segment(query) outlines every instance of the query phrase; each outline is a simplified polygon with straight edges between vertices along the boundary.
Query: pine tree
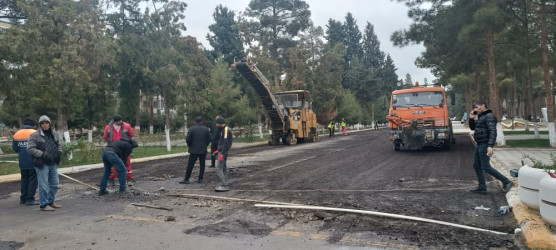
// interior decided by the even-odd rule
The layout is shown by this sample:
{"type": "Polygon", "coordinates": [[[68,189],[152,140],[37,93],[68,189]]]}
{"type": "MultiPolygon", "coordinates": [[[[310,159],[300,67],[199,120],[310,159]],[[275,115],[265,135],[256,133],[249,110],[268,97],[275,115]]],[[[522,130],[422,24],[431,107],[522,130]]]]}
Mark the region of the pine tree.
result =
{"type": "Polygon", "coordinates": [[[363,37],[362,45],[363,59],[362,57],[363,64],[367,67],[369,67],[377,69],[382,67],[384,63],[384,53],[380,49],[380,42],[377,36],[374,31],[374,27],[371,23],[367,22],[363,37]]]}
{"type": "Polygon", "coordinates": [[[362,53],[361,42],[362,36],[356,21],[351,13],[347,13],[344,24],[343,23],[344,30],[344,34],[345,34],[343,42],[346,48],[345,65],[346,69],[349,69],[353,59],[356,57],[361,57],[362,53]]]}
{"type": "Polygon", "coordinates": [[[210,54],[212,58],[216,61],[221,59],[227,63],[232,64],[235,58],[239,60],[245,57],[244,49],[239,32],[238,26],[235,20],[235,16],[234,12],[219,4],[215,9],[213,16],[215,23],[210,25],[209,29],[212,33],[208,33],[206,37],[213,49],[210,54]]]}
{"type": "Polygon", "coordinates": [[[340,21],[332,20],[334,19],[329,19],[327,24],[326,27],[326,37],[327,41],[330,46],[334,46],[337,43],[343,43],[345,35],[344,29],[342,24],[340,21]]]}
{"type": "Polygon", "coordinates": [[[258,39],[259,44],[268,51],[270,58],[277,62],[279,67],[273,71],[273,78],[276,89],[279,89],[279,77],[285,67],[287,55],[283,54],[287,51],[287,48],[296,46],[296,42],[293,38],[310,26],[310,14],[309,6],[304,0],[251,0],[246,11],[246,15],[254,19],[251,27],[251,31],[258,39]]]}

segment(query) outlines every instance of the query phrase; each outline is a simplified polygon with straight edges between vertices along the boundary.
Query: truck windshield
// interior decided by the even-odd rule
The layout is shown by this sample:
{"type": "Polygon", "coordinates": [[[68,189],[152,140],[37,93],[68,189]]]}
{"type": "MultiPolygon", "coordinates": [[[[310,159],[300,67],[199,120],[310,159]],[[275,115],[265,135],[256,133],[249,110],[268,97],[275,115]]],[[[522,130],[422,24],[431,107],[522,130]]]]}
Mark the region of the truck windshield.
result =
{"type": "Polygon", "coordinates": [[[439,91],[428,91],[424,92],[417,92],[397,94],[393,95],[392,102],[393,107],[401,107],[424,106],[436,106],[444,104],[444,97],[443,92],[439,91]]]}
{"type": "Polygon", "coordinates": [[[298,95],[296,94],[282,94],[278,95],[275,95],[277,102],[287,108],[297,108],[301,107],[301,101],[298,101],[298,95]]]}

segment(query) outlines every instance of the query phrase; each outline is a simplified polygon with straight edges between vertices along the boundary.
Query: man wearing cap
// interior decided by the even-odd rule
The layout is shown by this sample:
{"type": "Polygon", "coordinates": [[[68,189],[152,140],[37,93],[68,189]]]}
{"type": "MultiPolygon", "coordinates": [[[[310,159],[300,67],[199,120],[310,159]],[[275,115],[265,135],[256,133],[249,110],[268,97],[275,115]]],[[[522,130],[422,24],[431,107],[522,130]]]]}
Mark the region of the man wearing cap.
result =
{"type": "Polygon", "coordinates": [[[51,125],[51,121],[49,117],[44,115],[39,118],[40,129],[33,133],[30,137],[27,146],[27,152],[33,157],[33,161],[37,175],[39,191],[39,203],[41,211],[53,211],[61,206],[55,203],[55,196],[58,189],[59,180],[58,176],[57,167],[60,161],[62,152],[62,147],[60,142],[58,133],[52,130],[51,125]]]}
{"type": "MultiPolygon", "coordinates": [[[[115,114],[113,119],[110,123],[106,125],[105,130],[104,128],[103,138],[108,144],[115,141],[122,139],[120,138],[129,139],[133,139],[133,130],[130,124],[123,121],[121,115],[115,114]]],[[[126,177],[129,182],[133,181],[132,176],[132,171],[131,167],[130,156],[125,161],[127,173],[126,177]]],[[[118,174],[116,168],[112,166],[112,174],[108,177],[113,185],[115,179],[118,174]]]]}
{"type": "Polygon", "coordinates": [[[202,125],[202,118],[199,116],[195,118],[195,125],[190,128],[186,136],[186,142],[188,147],[189,157],[188,163],[184,180],[179,183],[184,184],[190,184],[190,179],[195,162],[199,159],[200,166],[200,170],[198,178],[198,183],[202,183],[203,178],[205,169],[205,163],[207,151],[207,147],[209,144],[211,139],[210,132],[208,128],[202,125]]]}
{"type": "Polygon", "coordinates": [[[35,199],[35,195],[37,187],[37,177],[33,162],[33,159],[27,151],[27,145],[31,134],[35,133],[35,120],[30,116],[23,119],[23,128],[15,133],[13,137],[12,149],[18,154],[18,158],[21,176],[21,188],[20,205],[36,205],[40,204],[35,199]]]}
{"type": "Polygon", "coordinates": [[[217,151],[213,154],[217,154],[217,159],[218,159],[216,167],[216,171],[219,178],[220,178],[221,182],[215,189],[215,191],[220,192],[224,192],[229,190],[228,185],[228,172],[226,164],[227,159],[229,151],[232,146],[232,142],[233,138],[232,131],[226,124],[225,118],[219,116],[216,120],[216,125],[222,129],[219,142],[217,151]]]}

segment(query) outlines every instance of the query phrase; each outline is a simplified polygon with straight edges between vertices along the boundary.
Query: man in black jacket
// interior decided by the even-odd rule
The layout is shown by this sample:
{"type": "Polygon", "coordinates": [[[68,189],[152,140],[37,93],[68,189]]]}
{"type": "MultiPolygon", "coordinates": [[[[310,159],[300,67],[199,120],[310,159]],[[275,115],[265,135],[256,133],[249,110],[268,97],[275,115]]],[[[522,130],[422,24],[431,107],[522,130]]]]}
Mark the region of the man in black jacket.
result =
{"type": "Polygon", "coordinates": [[[136,142],[132,139],[122,138],[119,140],[111,142],[106,146],[102,155],[102,158],[104,166],[104,172],[101,180],[100,185],[99,195],[103,195],[108,194],[106,188],[111,171],[111,167],[113,166],[117,169],[118,173],[119,183],[119,192],[125,192],[126,188],[126,179],[127,171],[126,167],[124,163],[128,158],[132,152],[132,149],[138,146],[136,142]]]}
{"type": "Polygon", "coordinates": [[[478,101],[475,103],[474,110],[470,114],[469,126],[471,130],[474,130],[474,138],[477,144],[474,154],[474,162],[473,166],[477,176],[479,184],[475,189],[469,190],[473,192],[486,192],[487,188],[483,171],[491,175],[503,183],[503,190],[505,193],[509,191],[513,185],[513,182],[490,166],[490,158],[494,152],[493,148],[496,142],[497,131],[496,130],[497,119],[489,108],[488,110],[485,101],[478,101]]]}
{"type": "Polygon", "coordinates": [[[202,125],[202,118],[198,116],[195,119],[195,125],[191,127],[188,131],[186,138],[186,142],[189,148],[188,152],[190,154],[185,176],[184,180],[179,183],[182,184],[189,184],[191,175],[195,162],[199,159],[200,166],[200,170],[198,179],[198,183],[202,183],[203,178],[205,169],[205,163],[207,151],[207,146],[209,145],[211,138],[210,133],[208,128],[202,125]]]}

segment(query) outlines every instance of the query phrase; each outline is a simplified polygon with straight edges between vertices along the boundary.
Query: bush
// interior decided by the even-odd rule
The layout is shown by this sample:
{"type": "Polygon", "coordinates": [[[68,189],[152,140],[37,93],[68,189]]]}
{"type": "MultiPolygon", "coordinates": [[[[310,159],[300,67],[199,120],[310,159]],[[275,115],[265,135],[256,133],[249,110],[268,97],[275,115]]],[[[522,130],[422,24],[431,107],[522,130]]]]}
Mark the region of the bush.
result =
{"type": "Polygon", "coordinates": [[[541,161],[526,154],[523,155],[523,158],[531,160],[533,162],[533,166],[530,167],[541,169],[550,170],[556,170],[556,156],[554,153],[550,153],[550,159],[552,162],[552,164],[551,165],[545,164],[541,161]]]}

